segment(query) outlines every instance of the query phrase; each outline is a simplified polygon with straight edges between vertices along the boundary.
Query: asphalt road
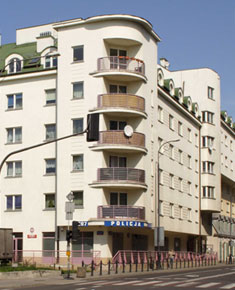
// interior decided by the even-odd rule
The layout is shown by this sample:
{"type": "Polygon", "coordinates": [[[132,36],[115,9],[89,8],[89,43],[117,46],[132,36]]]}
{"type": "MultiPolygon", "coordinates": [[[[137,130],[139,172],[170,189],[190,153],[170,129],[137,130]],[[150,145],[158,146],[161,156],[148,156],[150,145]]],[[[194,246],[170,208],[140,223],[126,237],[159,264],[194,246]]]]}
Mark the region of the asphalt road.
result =
{"type": "MultiPolygon", "coordinates": [[[[35,290],[55,290],[93,290],[97,289],[106,290],[133,290],[135,289],[140,290],[161,288],[165,290],[180,289],[235,289],[235,267],[219,267],[215,268],[211,268],[197,269],[189,271],[171,272],[155,272],[144,275],[137,275],[118,277],[110,277],[104,278],[86,279],[78,281],[74,280],[64,280],[62,284],[52,285],[54,284],[39,286],[20,287],[20,289],[35,290]]],[[[14,289],[5,287],[7,290],[14,289]]]]}

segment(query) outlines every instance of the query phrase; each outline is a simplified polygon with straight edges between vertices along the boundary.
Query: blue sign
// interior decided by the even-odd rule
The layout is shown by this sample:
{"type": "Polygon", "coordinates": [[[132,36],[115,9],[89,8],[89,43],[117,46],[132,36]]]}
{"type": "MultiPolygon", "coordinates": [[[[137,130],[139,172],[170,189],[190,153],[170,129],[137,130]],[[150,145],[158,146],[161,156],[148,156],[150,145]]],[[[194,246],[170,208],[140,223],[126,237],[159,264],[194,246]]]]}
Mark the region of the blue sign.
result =
{"type": "Polygon", "coordinates": [[[104,221],[104,226],[122,227],[144,227],[144,222],[134,221],[104,221]]]}
{"type": "Polygon", "coordinates": [[[83,227],[87,227],[88,225],[88,221],[79,221],[79,226],[83,227]]]}

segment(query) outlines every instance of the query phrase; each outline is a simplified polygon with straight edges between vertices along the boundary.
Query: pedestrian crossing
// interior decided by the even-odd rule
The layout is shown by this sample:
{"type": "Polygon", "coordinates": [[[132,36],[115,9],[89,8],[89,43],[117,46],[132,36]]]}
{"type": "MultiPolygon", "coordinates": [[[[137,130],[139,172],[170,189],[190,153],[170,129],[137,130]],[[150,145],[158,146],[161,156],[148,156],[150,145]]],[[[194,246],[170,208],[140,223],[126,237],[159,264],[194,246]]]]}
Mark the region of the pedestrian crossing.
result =
{"type": "Polygon", "coordinates": [[[218,289],[235,289],[235,283],[231,283],[225,284],[221,282],[213,282],[199,281],[195,281],[187,282],[188,278],[183,281],[175,280],[171,281],[153,280],[157,278],[150,279],[146,278],[145,279],[131,280],[110,280],[88,281],[84,281],[76,284],[77,288],[73,290],[87,290],[99,288],[103,286],[110,286],[111,290],[113,285],[114,287],[119,286],[126,286],[130,287],[132,286],[140,290],[142,286],[148,286],[152,289],[157,288],[162,288],[170,286],[171,288],[182,289],[180,288],[197,289],[216,289],[212,287],[216,287],[218,289]]]}

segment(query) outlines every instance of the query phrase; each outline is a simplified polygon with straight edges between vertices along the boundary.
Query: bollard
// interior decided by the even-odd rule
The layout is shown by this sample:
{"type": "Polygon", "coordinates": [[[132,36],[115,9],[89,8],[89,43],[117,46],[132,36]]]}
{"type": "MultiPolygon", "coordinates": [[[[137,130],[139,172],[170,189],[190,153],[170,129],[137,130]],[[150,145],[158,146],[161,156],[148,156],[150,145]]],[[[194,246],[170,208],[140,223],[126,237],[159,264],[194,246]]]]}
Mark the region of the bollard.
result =
{"type": "Polygon", "coordinates": [[[144,266],[143,259],[141,261],[141,272],[143,272],[144,268],[143,270],[144,266]]]}
{"type": "Polygon", "coordinates": [[[84,267],[84,261],[82,261],[82,267],[84,267]]]}
{"type": "Polygon", "coordinates": [[[125,264],[124,259],[122,263],[123,268],[122,273],[125,273],[125,264]]]}
{"type": "Polygon", "coordinates": [[[94,274],[94,261],[92,259],[91,266],[91,276],[95,275],[94,274]]]}
{"type": "Polygon", "coordinates": [[[118,261],[116,261],[116,269],[115,273],[118,274],[118,261]]]}
{"type": "Polygon", "coordinates": [[[100,262],[100,272],[99,274],[101,277],[102,273],[102,259],[100,262]]]}
{"type": "Polygon", "coordinates": [[[132,264],[130,259],[129,270],[130,274],[132,271],[132,264]]]}
{"type": "Polygon", "coordinates": [[[184,269],[186,266],[186,262],[184,258],[184,269]]]}
{"type": "Polygon", "coordinates": [[[180,258],[180,270],[182,266],[182,262],[180,258]]]}
{"type": "Polygon", "coordinates": [[[190,266],[190,260],[188,260],[188,269],[190,266]]]}
{"type": "Polygon", "coordinates": [[[158,269],[158,261],[154,262],[156,263],[156,269],[158,269]]]}
{"type": "Polygon", "coordinates": [[[147,258],[147,271],[149,271],[149,258],[147,258]]]}
{"type": "Polygon", "coordinates": [[[108,275],[110,275],[110,271],[111,263],[109,259],[108,264],[108,275]]]}
{"type": "Polygon", "coordinates": [[[136,273],[138,270],[138,262],[136,258],[136,273]]]}
{"type": "Polygon", "coordinates": [[[176,258],[176,270],[178,267],[178,260],[176,258]]]}

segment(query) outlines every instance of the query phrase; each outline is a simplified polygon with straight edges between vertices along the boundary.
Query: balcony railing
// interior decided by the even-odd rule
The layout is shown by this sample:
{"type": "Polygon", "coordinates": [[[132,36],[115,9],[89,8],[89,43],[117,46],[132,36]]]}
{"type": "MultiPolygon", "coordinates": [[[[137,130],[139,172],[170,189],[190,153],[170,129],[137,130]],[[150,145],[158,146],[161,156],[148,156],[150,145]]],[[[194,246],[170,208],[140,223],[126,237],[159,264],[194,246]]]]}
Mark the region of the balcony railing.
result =
{"type": "Polygon", "coordinates": [[[98,218],[113,218],[111,219],[120,218],[125,218],[141,220],[145,220],[145,208],[143,207],[132,206],[120,205],[121,206],[115,205],[108,205],[106,206],[98,206],[98,218]]]}
{"type": "Polygon", "coordinates": [[[101,108],[106,107],[104,108],[113,107],[125,108],[129,109],[136,110],[143,112],[145,111],[145,99],[139,96],[138,96],[131,94],[121,94],[116,93],[112,94],[106,94],[98,95],[98,108],[101,108]]]}
{"type": "Polygon", "coordinates": [[[129,138],[128,138],[124,135],[124,131],[102,131],[104,132],[100,132],[100,134],[98,144],[102,144],[119,145],[135,146],[140,147],[145,147],[145,135],[141,133],[133,133],[133,135],[129,138]]]}
{"type": "Polygon", "coordinates": [[[126,183],[139,183],[144,184],[145,182],[145,171],[140,169],[121,167],[111,167],[109,168],[99,168],[98,171],[98,182],[113,182],[126,181],[126,183]]]}
{"type": "Polygon", "coordinates": [[[108,57],[103,57],[98,59],[98,71],[118,71],[123,72],[123,71],[145,75],[145,65],[143,61],[138,59],[125,56],[112,56],[108,57]]]}

